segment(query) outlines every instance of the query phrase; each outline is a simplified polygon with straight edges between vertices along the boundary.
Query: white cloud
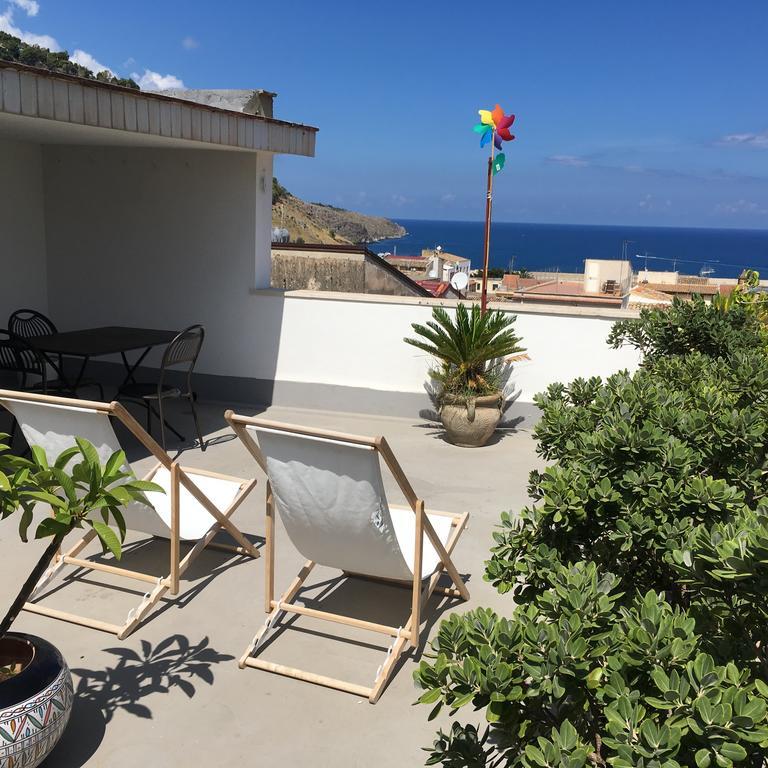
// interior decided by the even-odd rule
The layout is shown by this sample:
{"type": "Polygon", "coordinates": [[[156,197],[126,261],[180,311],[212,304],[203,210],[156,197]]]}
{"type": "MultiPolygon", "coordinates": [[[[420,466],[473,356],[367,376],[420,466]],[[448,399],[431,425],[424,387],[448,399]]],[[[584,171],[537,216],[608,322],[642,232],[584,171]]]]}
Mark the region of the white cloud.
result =
{"type": "Polygon", "coordinates": [[[25,11],[27,15],[32,16],[36,16],[39,11],[39,4],[34,0],[10,0],[10,2],[25,11]]]}
{"type": "Polygon", "coordinates": [[[185,86],[182,80],[175,76],[170,74],[162,75],[149,69],[145,69],[143,74],[135,73],[131,73],[131,78],[144,90],[156,90],[183,89],[185,86]]]}
{"type": "Polygon", "coordinates": [[[192,50],[198,48],[200,44],[196,39],[190,36],[187,36],[182,39],[181,43],[183,48],[187,50],[192,50]]]}
{"type": "Polygon", "coordinates": [[[0,30],[19,38],[25,42],[32,45],[36,45],[56,51],[61,50],[60,46],[56,39],[48,35],[41,35],[23,30],[13,24],[13,7],[9,6],[3,13],[0,13],[0,30]]]}
{"type": "MultiPolygon", "coordinates": [[[[56,51],[63,50],[58,41],[51,35],[39,34],[23,30],[14,23],[14,8],[18,7],[31,16],[36,16],[39,11],[39,3],[35,0],[5,0],[9,3],[0,14],[0,30],[17,37],[28,44],[36,45],[56,51]]],[[[185,85],[181,79],[171,74],[163,75],[146,68],[143,74],[133,72],[131,76],[143,90],[165,90],[174,88],[183,89],[185,85]]],[[[92,54],[77,48],[70,57],[72,61],[97,73],[106,70],[115,75],[114,71],[109,67],[98,60],[92,54]]],[[[182,45],[188,49],[196,48],[199,42],[188,36],[182,41],[182,45]]],[[[135,61],[130,59],[124,63],[124,67],[135,66],[135,61]]]]}
{"type": "Polygon", "coordinates": [[[589,165],[589,161],[584,158],[572,155],[552,155],[547,158],[547,161],[551,163],[572,167],[585,167],[589,165]]]}
{"type": "Polygon", "coordinates": [[[89,69],[96,73],[106,70],[110,72],[114,76],[114,72],[108,67],[97,60],[90,54],[77,48],[70,57],[73,62],[89,69]]]}
{"type": "Polygon", "coordinates": [[[450,204],[456,200],[456,195],[453,193],[445,193],[440,197],[440,202],[444,204],[450,204]]]}
{"type": "Polygon", "coordinates": [[[727,135],[722,138],[720,143],[734,145],[744,145],[752,147],[763,148],[768,149],[768,130],[760,133],[749,133],[733,134],[727,135]]]}
{"type": "Polygon", "coordinates": [[[761,215],[768,215],[768,208],[762,206],[757,203],[743,199],[740,199],[735,201],[719,203],[715,206],[715,212],[731,215],[746,214],[761,215]]]}

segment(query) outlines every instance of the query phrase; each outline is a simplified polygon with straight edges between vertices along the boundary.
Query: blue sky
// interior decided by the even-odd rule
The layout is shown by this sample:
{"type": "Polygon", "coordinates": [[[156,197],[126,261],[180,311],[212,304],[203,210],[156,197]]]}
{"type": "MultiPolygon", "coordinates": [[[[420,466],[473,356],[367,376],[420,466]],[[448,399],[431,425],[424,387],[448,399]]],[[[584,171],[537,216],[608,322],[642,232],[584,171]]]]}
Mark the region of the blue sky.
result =
{"type": "Polygon", "coordinates": [[[496,102],[517,115],[515,142],[507,148],[507,166],[496,183],[494,218],[499,221],[768,228],[768,4],[765,0],[642,2],[513,0],[498,4],[455,2],[283,2],[164,0],[111,3],[93,0],[0,0],[0,28],[66,49],[91,66],[104,65],[120,75],[136,74],[147,87],[182,84],[195,88],[264,88],[278,92],[275,116],[319,126],[316,159],[278,157],[275,172],[290,190],[302,197],[398,218],[481,219],[484,212],[484,156],[471,129],[479,107],[492,108],[496,102]]]}

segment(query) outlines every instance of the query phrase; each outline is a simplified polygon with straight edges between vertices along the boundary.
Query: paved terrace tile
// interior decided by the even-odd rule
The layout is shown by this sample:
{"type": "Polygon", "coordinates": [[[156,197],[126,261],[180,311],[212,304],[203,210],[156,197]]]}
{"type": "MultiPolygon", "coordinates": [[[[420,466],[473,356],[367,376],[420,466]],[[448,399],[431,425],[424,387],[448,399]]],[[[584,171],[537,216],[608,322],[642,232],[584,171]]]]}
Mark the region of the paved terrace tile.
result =
{"type": "MultiPolygon", "coordinates": [[[[253,561],[210,550],[202,554],[182,579],[180,595],[166,600],[137,631],[122,642],[111,635],[23,612],[14,628],[41,635],[57,645],[72,668],[77,695],[70,723],[60,744],[45,763],[45,768],[132,767],[295,765],[398,768],[422,765],[437,728],[450,722],[446,715],[428,723],[429,706],[411,706],[419,694],[413,683],[414,656],[408,655],[377,706],[355,696],[252,669],[240,670],[235,662],[263,620],[264,559],[253,561]]],[[[430,637],[440,617],[472,607],[487,606],[509,613],[512,598],[501,596],[481,578],[493,531],[502,509],[518,509],[525,503],[528,472],[541,465],[529,427],[525,422],[482,449],[461,449],[444,442],[437,427],[423,421],[270,407],[269,418],[354,433],[386,436],[427,508],[471,512],[470,525],[455,550],[454,560],[460,572],[469,575],[470,604],[433,597],[424,615],[430,637]]],[[[385,655],[386,637],[297,616],[263,653],[264,658],[369,685],[385,655]]],[[[397,588],[340,578],[339,572],[317,567],[301,597],[310,604],[397,626],[409,615],[410,593],[397,588]]],[[[212,439],[208,451],[186,450],[182,463],[260,480],[257,488],[233,518],[242,530],[263,545],[265,478],[247,453],[223,426],[223,405],[204,408],[205,433],[212,439]]],[[[50,596],[47,605],[119,623],[141,596],[131,581],[121,580],[119,589],[104,589],[111,577],[93,572],[69,582],[50,596]]],[[[0,604],[7,605],[41,551],[41,542],[19,543],[14,518],[0,524],[4,576],[0,581],[0,604]]],[[[123,557],[124,567],[165,574],[167,545],[151,540],[123,557]]],[[[278,524],[276,551],[276,593],[284,590],[303,562],[278,524]]],[[[392,503],[402,503],[394,482],[385,471],[385,481],[392,503]]],[[[176,412],[173,422],[193,434],[187,413],[176,412]]],[[[138,473],[151,467],[149,458],[130,456],[138,473]]],[[[476,723],[482,716],[467,710],[463,716],[476,723]]]]}

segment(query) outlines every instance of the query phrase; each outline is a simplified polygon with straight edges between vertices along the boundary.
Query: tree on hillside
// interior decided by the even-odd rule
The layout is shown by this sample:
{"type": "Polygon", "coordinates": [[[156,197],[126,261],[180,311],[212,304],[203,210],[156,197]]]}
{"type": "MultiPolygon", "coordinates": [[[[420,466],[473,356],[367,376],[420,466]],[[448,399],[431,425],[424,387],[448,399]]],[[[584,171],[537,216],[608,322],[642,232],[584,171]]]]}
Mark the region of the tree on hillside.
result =
{"type": "Polygon", "coordinates": [[[0,31],[0,61],[8,61],[42,68],[50,71],[108,83],[139,90],[138,84],[130,78],[118,78],[107,70],[95,74],[90,70],[70,60],[67,51],[54,52],[41,46],[28,44],[17,37],[4,32],[0,31]]]}

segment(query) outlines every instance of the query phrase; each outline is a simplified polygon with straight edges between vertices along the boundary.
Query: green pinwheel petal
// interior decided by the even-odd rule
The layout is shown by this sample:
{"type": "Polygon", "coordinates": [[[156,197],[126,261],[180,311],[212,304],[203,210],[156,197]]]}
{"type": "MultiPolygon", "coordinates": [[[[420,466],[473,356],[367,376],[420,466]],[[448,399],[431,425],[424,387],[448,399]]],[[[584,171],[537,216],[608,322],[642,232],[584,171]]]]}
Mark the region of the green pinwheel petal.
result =
{"type": "Polygon", "coordinates": [[[503,168],[505,164],[506,159],[504,153],[499,153],[495,156],[493,166],[493,175],[498,174],[503,168]]]}
{"type": "Polygon", "coordinates": [[[491,130],[491,126],[480,123],[474,125],[473,130],[480,134],[484,134],[491,130]]]}

